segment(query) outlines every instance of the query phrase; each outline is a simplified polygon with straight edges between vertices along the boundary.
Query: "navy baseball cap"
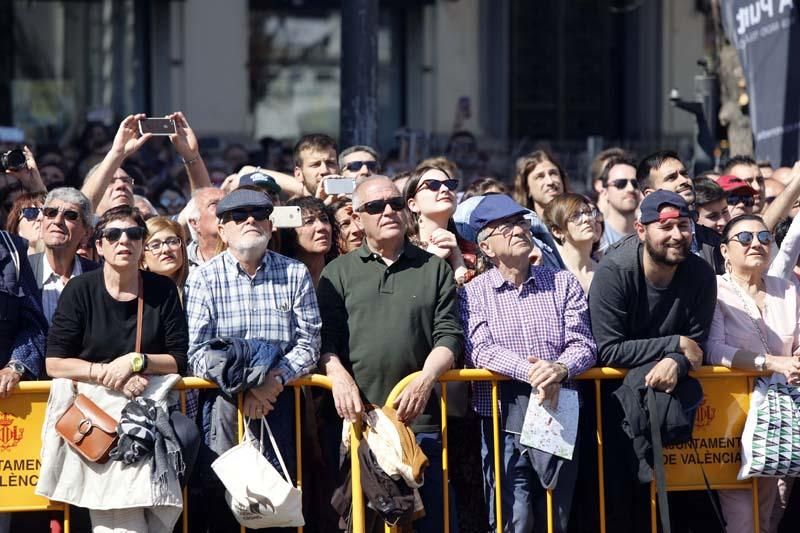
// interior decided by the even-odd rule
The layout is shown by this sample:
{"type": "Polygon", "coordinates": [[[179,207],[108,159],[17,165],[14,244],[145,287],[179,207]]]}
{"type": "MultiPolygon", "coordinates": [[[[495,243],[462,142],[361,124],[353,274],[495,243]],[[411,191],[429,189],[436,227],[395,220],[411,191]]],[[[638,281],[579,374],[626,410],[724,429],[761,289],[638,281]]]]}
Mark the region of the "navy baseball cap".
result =
{"type": "Polygon", "coordinates": [[[254,186],[263,188],[269,193],[278,194],[282,190],[273,177],[261,171],[258,170],[253,172],[245,174],[240,177],[240,188],[243,180],[250,180],[254,186]]]}
{"type": "Polygon", "coordinates": [[[217,205],[216,210],[216,215],[219,219],[226,213],[237,209],[246,208],[269,208],[271,212],[273,207],[273,203],[267,194],[261,190],[256,188],[251,188],[253,185],[242,185],[240,180],[240,187],[223,197],[217,205]]]}
{"type": "Polygon", "coordinates": [[[640,206],[640,223],[646,225],[661,220],[661,221],[673,218],[682,218],[680,217],[692,218],[688,205],[682,196],[674,192],[665,190],[656,190],[645,197],[640,206]],[[666,205],[675,208],[667,213],[661,213],[661,211],[666,205]]]}
{"type": "Polygon", "coordinates": [[[469,225],[475,236],[485,227],[494,221],[528,213],[528,210],[520,205],[507,195],[503,194],[492,194],[484,196],[480,202],[476,205],[469,217],[469,225]]]}

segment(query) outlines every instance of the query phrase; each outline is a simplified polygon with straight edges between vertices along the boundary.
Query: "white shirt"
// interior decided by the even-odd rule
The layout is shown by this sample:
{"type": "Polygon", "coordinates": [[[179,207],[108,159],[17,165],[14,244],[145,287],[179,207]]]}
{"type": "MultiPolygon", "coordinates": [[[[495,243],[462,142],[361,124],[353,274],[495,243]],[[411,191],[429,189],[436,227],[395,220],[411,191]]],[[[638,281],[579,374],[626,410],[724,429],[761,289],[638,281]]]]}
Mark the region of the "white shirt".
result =
{"type": "MultiPolygon", "coordinates": [[[[66,285],[62,280],[60,276],[53,271],[46,255],[42,258],[43,262],[43,268],[44,282],[42,286],[42,304],[44,313],[48,323],[50,326],[61,293],[66,285]]],[[[69,278],[70,279],[82,274],[81,264],[77,254],[74,259],[74,263],[72,271],[69,278]]]]}

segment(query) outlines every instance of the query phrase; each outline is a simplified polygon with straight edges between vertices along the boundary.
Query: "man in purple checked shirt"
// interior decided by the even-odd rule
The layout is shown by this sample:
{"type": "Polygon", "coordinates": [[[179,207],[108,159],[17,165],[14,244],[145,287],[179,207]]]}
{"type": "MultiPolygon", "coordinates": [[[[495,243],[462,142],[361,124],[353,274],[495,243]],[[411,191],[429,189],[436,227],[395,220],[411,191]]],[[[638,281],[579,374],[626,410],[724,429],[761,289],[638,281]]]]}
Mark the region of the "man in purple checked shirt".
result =
{"type": "MultiPolygon", "coordinates": [[[[538,401],[557,399],[562,385],[573,388],[571,378],[594,366],[596,359],[596,347],[592,336],[586,297],[577,280],[569,271],[530,265],[529,256],[533,245],[526,210],[506,195],[488,195],[480,202],[470,216],[469,224],[475,232],[479,249],[495,266],[466,285],[460,295],[460,314],[466,335],[465,354],[469,366],[491,370],[512,377],[511,381],[500,383],[502,506],[503,530],[528,533],[543,528],[546,520],[546,494],[544,486],[554,486],[555,531],[566,531],[577,471],[577,454],[568,462],[521,445],[519,438],[529,398],[535,387],[538,401]]],[[[491,530],[496,530],[495,511],[492,422],[490,384],[475,383],[474,407],[482,419],[482,448],[485,495],[489,508],[491,530]]]]}

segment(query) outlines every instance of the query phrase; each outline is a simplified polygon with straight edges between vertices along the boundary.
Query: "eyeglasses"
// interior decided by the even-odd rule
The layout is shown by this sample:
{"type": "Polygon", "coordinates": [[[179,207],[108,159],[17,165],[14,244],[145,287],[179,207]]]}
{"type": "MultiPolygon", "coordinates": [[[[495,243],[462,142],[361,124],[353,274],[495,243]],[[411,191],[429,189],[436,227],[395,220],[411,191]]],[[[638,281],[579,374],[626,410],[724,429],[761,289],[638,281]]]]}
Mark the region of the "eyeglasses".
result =
{"type": "Polygon", "coordinates": [[[270,207],[258,207],[260,208],[244,209],[235,209],[225,214],[225,221],[233,221],[238,224],[243,222],[251,217],[256,221],[264,221],[268,219],[273,209],[270,207]]]}
{"type": "Polygon", "coordinates": [[[123,233],[132,241],[139,241],[143,239],[145,231],[143,227],[136,226],[121,228],[110,228],[103,231],[102,235],[108,242],[113,243],[119,241],[123,233]]]}
{"type": "Polygon", "coordinates": [[[608,183],[614,187],[621,190],[626,189],[629,183],[632,185],[633,189],[638,189],[638,179],[618,179],[608,182],[608,183]]]}
{"type": "Polygon", "coordinates": [[[351,172],[356,172],[360,171],[363,166],[366,166],[369,172],[373,173],[377,172],[378,168],[378,163],[375,161],[353,161],[344,165],[344,169],[345,169],[351,172]]]}
{"type": "Polygon", "coordinates": [[[34,221],[40,216],[41,210],[39,207],[27,207],[22,209],[21,213],[20,218],[24,218],[29,221],[34,221]]]}
{"type": "Polygon", "coordinates": [[[165,246],[171,249],[177,249],[181,246],[182,240],[178,237],[169,237],[162,241],[156,240],[151,241],[145,245],[145,249],[153,253],[157,253],[165,246]]]}
{"type": "Polygon", "coordinates": [[[596,208],[590,208],[588,209],[583,209],[575,213],[567,219],[569,223],[570,221],[576,224],[581,222],[586,216],[590,221],[596,219],[599,213],[596,208]]]}
{"type": "Polygon", "coordinates": [[[755,202],[755,197],[748,195],[729,195],[727,198],[727,204],[732,207],[741,203],[746,207],[750,207],[754,206],[755,202]]]}
{"type": "Polygon", "coordinates": [[[127,176],[121,176],[119,177],[114,177],[112,178],[112,182],[118,180],[130,185],[134,185],[134,178],[127,176]]]}
{"type": "Polygon", "coordinates": [[[80,213],[74,210],[66,209],[60,209],[56,207],[45,207],[41,210],[45,218],[52,219],[56,218],[58,216],[59,212],[63,213],[63,217],[67,220],[72,221],[76,221],[80,217],[80,213]]]}
{"type": "Polygon", "coordinates": [[[493,231],[486,237],[487,239],[497,234],[507,238],[512,234],[515,227],[519,227],[524,230],[530,230],[531,226],[531,221],[527,218],[521,217],[504,223],[495,227],[493,231]]]}
{"type": "Polygon", "coordinates": [[[773,241],[773,235],[767,230],[762,230],[757,232],[745,231],[740,232],[730,237],[728,241],[734,240],[745,246],[750,246],[756,237],[761,244],[767,246],[773,241]]]}
{"type": "Polygon", "coordinates": [[[405,206],[405,202],[402,197],[397,196],[386,199],[382,199],[366,202],[356,209],[357,212],[365,212],[371,215],[375,215],[383,213],[387,205],[394,211],[401,211],[405,206]]]}
{"type": "Polygon", "coordinates": [[[422,191],[420,190],[428,189],[435,192],[440,190],[443,185],[451,192],[457,189],[459,184],[459,180],[455,179],[439,180],[432,180],[427,180],[420,183],[417,188],[417,192],[422,191]]]}

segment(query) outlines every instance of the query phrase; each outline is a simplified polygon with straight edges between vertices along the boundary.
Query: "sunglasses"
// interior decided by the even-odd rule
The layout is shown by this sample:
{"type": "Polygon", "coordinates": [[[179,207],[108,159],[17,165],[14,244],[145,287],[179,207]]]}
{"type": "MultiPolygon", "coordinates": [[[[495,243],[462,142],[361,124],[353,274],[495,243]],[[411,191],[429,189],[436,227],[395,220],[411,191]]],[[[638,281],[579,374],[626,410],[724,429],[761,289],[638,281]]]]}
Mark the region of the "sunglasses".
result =
{"type": "Polygon", "coordinates": [[[393,211],[401,211],[405,206],[405,200],[401,197],[397,196],[385,200],[383,199],[366,202],[356,209],[357,212],[365,212],[371,215],[377,215],[383,213],[387,205],[390,206],[393,211]]]}
{"type": "Polygon", "coordinates": [[[729,195],[727,198],[727,204],[730,206],[734,206],[741,203],[746,207],[753,207],[755,203],[755,197],[748,195],[729,195]]]}
{"type": "Polygon", "coordinates": [[[767,246],[773,241],[773,236],[768,230],[762,230],[757,232],[745,231],[740,232],[730,237],[729,240],[734,240],[745,246],[751,245],[755,237],[761,244],[767,246]]]}
{"type": "Polygon", "coordinates": [[[264,221],[268,219],[271,214],[273,209],[270,207],[258,207],[260,208],[246,209],[235,209],[225,214],[225,220],[229,221],[233,221],[238,224],[243,222],[251,217],[256,221],[264,221]]]}
{"type": "Polygon", "coordinates": [[[24,218],[29,221],[33,221],[37,219],[41,213],[41,209],[37,207],[27,207],[22,209],[21,214],[21,218],[24,218]]]}
{"type": "Polygon", "coordinates": [[[609,182],[614,188],[622,190],[627,188],[628,184],[630,183],[634,189],[638,189],[638,179],[618,179],[609,182]]]}
{"type": "Polygon", "coordinates": [[[123,233],[132,241],[139,241],[143,239],[145,231],[143,227],[136,226],[124,228],[112,228],[106,229],[102,232],[102,236],[109,242],[113,243],[119,241],[123,233]]]}
{"type": "Polygon", "coordinates": [[[446,186],[449,191],[455,191],[458,187],[460,181],[456,179],[438,180],[432,180],[427,180],[420,183],[417,189],[417,192],[422,191],[420,190],[428,189],[435,192],[440,190],[442,186],[446,186]]]}
{"type": "Polygon", "coordinates": [[[343,168],[351,172],[355,172],[360,171],[363,166],[366,166],[369,172],[373,173],[377,172],[378,167],[378,163],[375,161],[355,161],[345,164],[343,168]]]}
{"type": "Polygon", "coordinates": [[[80,213],[74,210],[62,210],[56,207],[45,207],[41,210],[45,218],[52,219],[56,218],[58,216],[59,212],[63,213],[64,219],[71,221],[76,221],[80,217],[80,213]]]}

